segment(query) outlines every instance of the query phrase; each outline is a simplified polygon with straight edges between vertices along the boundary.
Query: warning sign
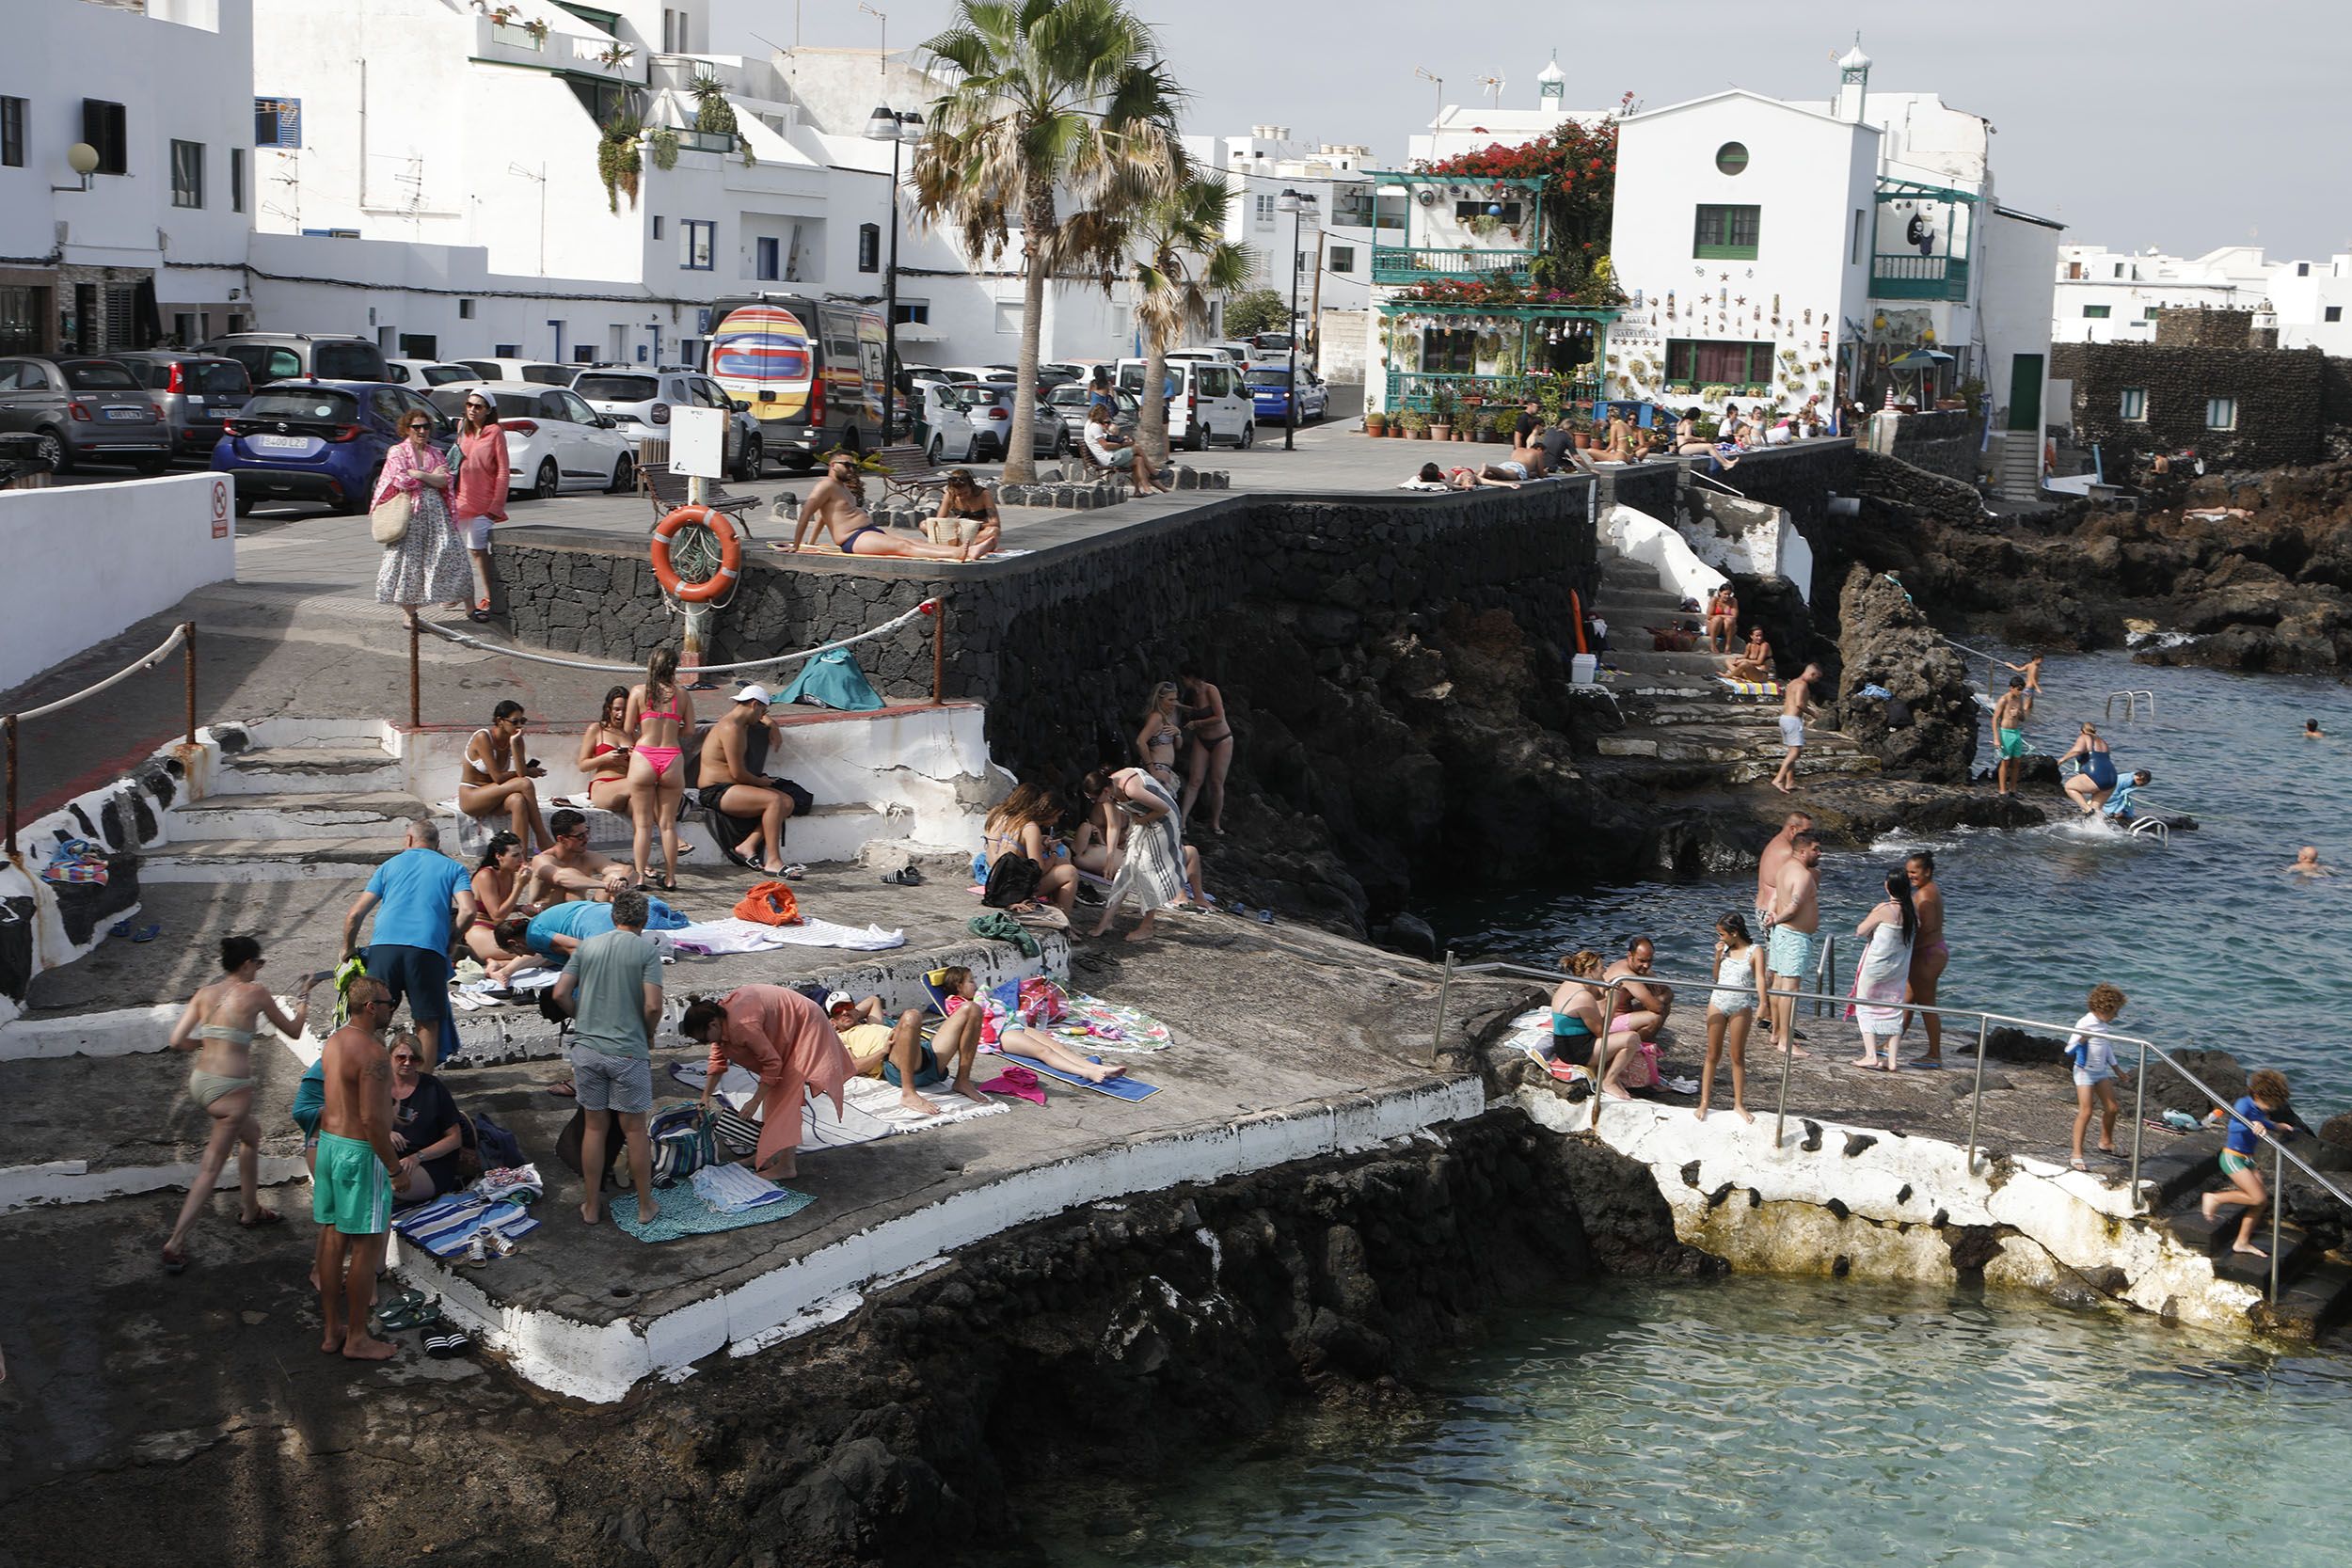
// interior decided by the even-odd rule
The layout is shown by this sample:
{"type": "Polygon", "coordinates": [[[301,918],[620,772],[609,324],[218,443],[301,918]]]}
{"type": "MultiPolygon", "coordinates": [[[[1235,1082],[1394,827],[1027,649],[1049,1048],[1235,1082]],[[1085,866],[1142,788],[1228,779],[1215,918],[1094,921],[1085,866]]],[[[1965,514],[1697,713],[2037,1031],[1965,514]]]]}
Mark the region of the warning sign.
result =
{"type": "Polygon", "coordinates": [[[227,479],[216,479],[213,482],[211,502],[212,536],[216,539],[229,537],[230,510],[230,483],[227,479]]]}

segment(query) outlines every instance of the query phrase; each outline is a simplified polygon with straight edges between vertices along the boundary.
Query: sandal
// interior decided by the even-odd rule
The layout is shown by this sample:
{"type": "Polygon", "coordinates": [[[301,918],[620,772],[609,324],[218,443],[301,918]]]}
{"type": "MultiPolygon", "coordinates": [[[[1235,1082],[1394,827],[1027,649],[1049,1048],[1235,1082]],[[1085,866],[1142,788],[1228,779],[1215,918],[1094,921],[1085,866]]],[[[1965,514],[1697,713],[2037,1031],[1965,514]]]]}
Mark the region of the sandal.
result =
{"type": "Polygon", "coordinates": [[[892,873],[882,875],[880,879],[883,885],[914,886],[922,885],[924,879],[916,867],[910,863],[892,873]]]}
{"type": "Polygon", "coordinates": [[[575,1098],[577,1092],[573,1082],[566,1079],[548,1083],[545,1086],[546,1092],[560,1098],[575,1098]]]}
{"type": "Polygon", "coordinates": [[[238,1223],[244,1228],[262,1228],[285,1223],[284,1215],[274,1209],[264,1207],[260,1209],[255,1216],[249,1219],[240,1216],[238,1223]]]}
{"type": "Polygon", "coordinates": [[[378,1338],[423,1327],[440,1321],[440,1310],[437,1303],[429,1301],[415,1303],[400,1300],[373,1315],[369,1325],[371,1334],[378,1338]]]}

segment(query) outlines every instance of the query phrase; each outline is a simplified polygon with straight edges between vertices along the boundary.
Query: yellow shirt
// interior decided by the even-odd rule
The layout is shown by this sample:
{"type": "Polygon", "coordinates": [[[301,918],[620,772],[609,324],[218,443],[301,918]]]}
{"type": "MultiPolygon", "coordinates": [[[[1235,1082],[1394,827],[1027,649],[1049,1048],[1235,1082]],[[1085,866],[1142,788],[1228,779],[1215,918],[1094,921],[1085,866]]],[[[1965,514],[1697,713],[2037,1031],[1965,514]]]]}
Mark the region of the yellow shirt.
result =
{"type": "Polygon", "coordinates": [[[894,1032],[890,1026],[874,1022],[861,1022],[837,1031],[858,1075],[881,1078],[894,1032]]]}

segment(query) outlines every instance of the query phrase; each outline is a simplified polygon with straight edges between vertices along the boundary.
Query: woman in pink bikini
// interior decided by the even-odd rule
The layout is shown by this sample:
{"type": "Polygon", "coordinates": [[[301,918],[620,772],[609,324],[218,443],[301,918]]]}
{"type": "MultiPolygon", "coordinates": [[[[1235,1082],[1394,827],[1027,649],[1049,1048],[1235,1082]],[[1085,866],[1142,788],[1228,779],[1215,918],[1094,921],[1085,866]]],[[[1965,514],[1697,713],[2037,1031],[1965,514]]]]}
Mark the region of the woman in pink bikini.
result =
{"type": "Polygon", "coordinates": [[[616,685],[608,690],[597,720],[584,729],[575,764],[587,779],[585,793],[590,807],[616,813],[628,810],[628,778],[632,756],[627,721],[630,689],[616,685]]]}
{"type": "Polygon", "coordinates": [[[684,793],[683,743],[695,725],[691,699],[676,680],[678,656],[675,647],[665,645],[649,657],[644,682],[629,690],[624,724],[636,737],[628,775],[633,827],[632,872],[640,884],[650,880],[647,865],[653,831],[659,826],[665,866],[662,890],[675,891],[679,845],[675,822],[684,793]]]}
{"type": "MultiPolygon", "coordinates": [[[[1937,884],[1932,852],[1923,849],[1909,856],[1904,869],[1912,887],[1916,929],[1904,1001],[1931,1006],[1936,1002],[1938,983],[1948,963],[1948,950],[1945,936],[1945,906],[1937,884]]],[[[1936,1012],[1923,1014],[1928,1047],[1920,1065],[1941,1067],[1941,1016],[1936,1012]]]]}

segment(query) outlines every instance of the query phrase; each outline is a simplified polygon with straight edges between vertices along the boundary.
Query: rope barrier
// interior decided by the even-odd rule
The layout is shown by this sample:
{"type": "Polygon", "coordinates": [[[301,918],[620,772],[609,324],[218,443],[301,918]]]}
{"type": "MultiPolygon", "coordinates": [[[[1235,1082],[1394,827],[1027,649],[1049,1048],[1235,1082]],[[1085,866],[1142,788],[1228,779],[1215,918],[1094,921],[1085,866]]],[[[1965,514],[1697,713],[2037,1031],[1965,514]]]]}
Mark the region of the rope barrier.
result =
{"type": "Polygon", "coordinates": [[[150,654],[105,679],[77,692],[39,708],[24,711],[14,716],[21,721],[29,721],[67,709],[115,686],[132,675],[152,668],[185,641],[188,629],[184,624],[174,629],[170,636],[150,654]]]}
{"type": "MultiPolygon", "coordinates": [[[[927,600],[886,623],[853,635],[812,648],[734,663],[679,667],[680,674],[710,674],[765,668],[798,661],[887,635],[920,618],[935,614],[939,602],[927,600]]],[[[419,625],[454,644],[564,668],[612,673],[642,673],[643,664],[621,664],[567,659],[490,642],[421,617],[419,625]]]]}

